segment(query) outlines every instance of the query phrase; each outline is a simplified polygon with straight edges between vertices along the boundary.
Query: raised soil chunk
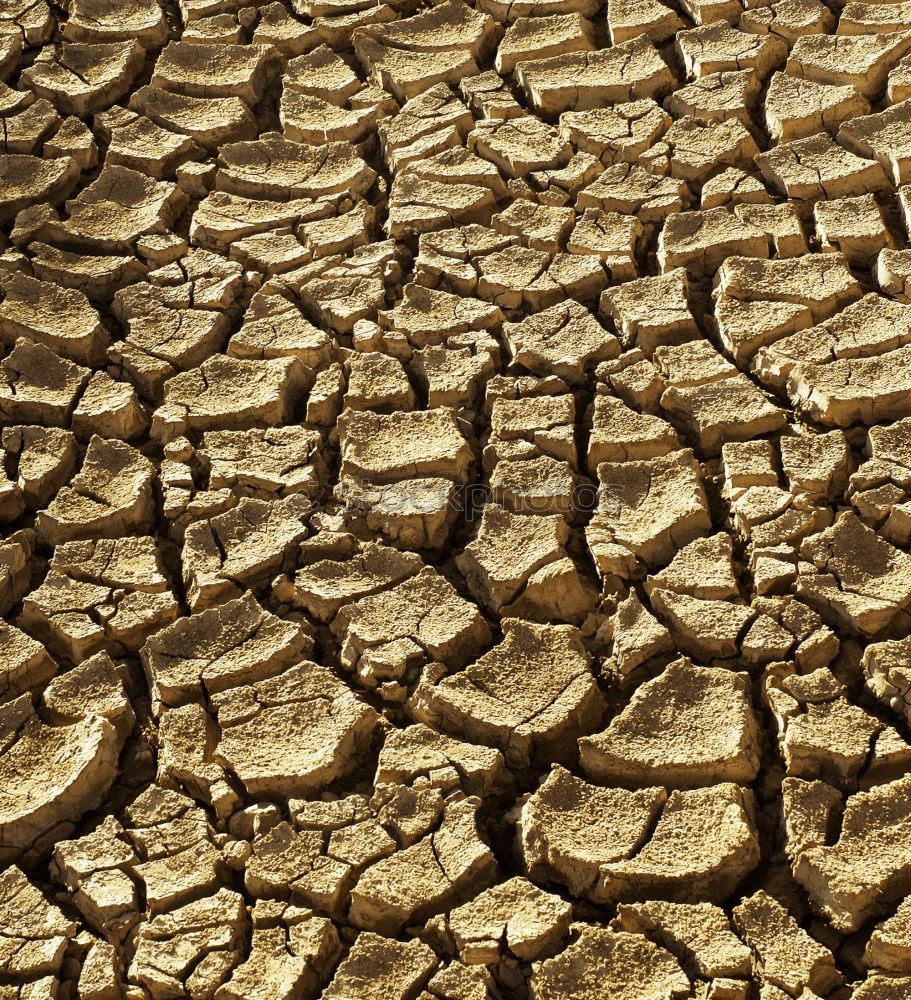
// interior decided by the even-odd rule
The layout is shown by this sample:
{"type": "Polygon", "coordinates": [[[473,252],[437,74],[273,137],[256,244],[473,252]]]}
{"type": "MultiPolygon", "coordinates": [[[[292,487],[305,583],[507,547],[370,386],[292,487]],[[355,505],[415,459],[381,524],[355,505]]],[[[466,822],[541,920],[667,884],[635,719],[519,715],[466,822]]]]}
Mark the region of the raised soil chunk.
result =
{"type": "Polygon", "coordinates": [[[417,1000],[483,1000],[495,988],[493,978],[487,969],[479,966],[467,966],[454,961],[432,977],[428,984],[428,989],[421,993],[417,1000]]]}
{"type": "Polygon", "coordinates": [[[881,355],[911,342],[911,306],[870,293],[818,325],[783,337],[758,352],[751,366],[764,381],[779,390],[784,389],[796,364],[807,362],[822,365],[833,360],[881,355]]]}
{"type": "Polygon", "coordinates": [[[769,33],[782,38],[791,46],[800,36],[829,32],[835,27],[835,19],[831,11],[819,0],[778,0],[767,6],[750,5],[751,9],[746,10],[740,18],[739,25],[741,29],[762,34],[769,33]]]}
{"type": "Polygon", "coordinates": [[[507,82],[494,71],[488,70],[462,80],[459,89],[464,100],[472,110],[482,118],[507,118],[520,116],[525,113],[514,97],[507,82]]]}
{"type": "Polygon", "coordinates": [[[840,514],[833,526],[806,539],[801,545],[800,580],[796,591],[810,605],[848,630],[867,636],[876,634],[896,619],[903,620],[906,614],[904,610],[911,601],[911,557],[886,541],[861,521],[853,511],[840,514]]]}
{"type": "Polygon", "coordinates": [[[838,25],[838,34],[850,35],[897,31],[906,27],[907,19],[906,3],[900,2],[882,7],[876,3],[852,2],[844,6],[848,9],[842,11],[838,25]]]}
{"type": "Polygon", "coordinates": [[[721,265],[715,279],[715,295],[750,302],[762,301],[795,303],[809,308],[815,322],[820,322],[861,297],[861,289],[841,253],[828,254],[808,254],[785,260],[760,260],[742,257],[730,257],[721,265]]]}
{"type": "Polygon", "coordinates": [[[276,675],[303,658],[304,638],[298,626],[280,619],[263,609],[249,592],[240,598],[176,621],[149,639],[141,650],[141,659],[155,701],[169,707],[196,701],[238,685],[249,684],[276,675]]]}
{"type": "Polygon", "coordinates": [[[6,461],[15,461],[17,475],[15,484],[26,507],[33,509],[47,506],[60,487],[68,482],[76,468],[78,452],[74,436],[68,431],[58,428],[47,428],[19,425],[3,429],[2,434],[2,447],[9,457],[6,461]]]}
{"type": "Polygon", "coordinates": [[[890,101],[897,103],[908,99],[911,95],[911,62],[907,55],[897,62],[888,74],[886,92],[890,101]]]}
{"type": "Polygon", "coordinates": [[[895,913],[888,919],[875,927],[864,953],[864,961],[867,966],[883,969],[889,972],[911,972],[911,902],[907,898],[899,906],[895,913]]]}
{"type": "MultiPolygon", "coordinates": [[[[77,930],[77,922],[67,917],[55,906],[48,902],[40,890],[30,882],[22,870],[13,865],[7,868],[0,877],[0,960],[3,964],[5,974],[13,979],[12,996],[25,996],[29,981],[42,977],[53,977],[59,974],[69,945],[77,930]],[[24,987],[22,995],[15,990],[16,981],[24,987]]],[[[47,978],[44,983],[54,983],[55,979],[47,978]]]]}
{"type": "Polygon", "coordinates": [[[140,279],[146,271],[144,265],[132,255],[95,255],[70,252],[37,241],[30,244],[31,264],[34,274],[43,281],[55,283],[64,288],[76,288],[91,298],[108,298],[117,289],[140,279]]]}
{"type": "Polygon", "coordinates": [[[47,683],[58,670],[58,666],[42,644],[26,633],[11,625],[3,624],[0,628],[0,651],[3,655],[3,667],[0,673],[0,701],[4,702],[47,683]]]}
{"type": "Polygon", "coordinates": [[[342,463],[340,477],[362,478],[376,483],[388,483],[420,476],[444,477],[455,482],[467,482],[469,468],[473,460],[473,452],[462,431],[454,411],[448,408],[439,407],[431,410],[380,414],[370,411],[347,411],[340,420],[339,433],[342,463]]]}
{"type": "Polygon", "coordinates": [[[77,0],[68,12],[68,16],[61,28],[61,35],[66,41],[87,42],[114,42],[136,39],[146,50],[158,48],[168,37],[168,28],[164,13],[155,0],[136,0],[125,6],[113,6],[101,0],[77,0]]]}
{"type": "Polygon", "coordinates": [[[850,467],[850,459],[848,445],[843,432],[837,430],[820,434],[782,437],[779,443],[783,470],[793,492],[804,493],[810,496],[830,499],[842,492],[850,467]]]}
{"type": "Polygon", "coordinates": [[[117,164],[105,164],[97,178],[79,192],[76,198],[66,203],[68,218],[64,221],[50,223],[49,228],[55,237],[66,244],[97,253],[131,251],[139,238],[147,234],[160,233],[170,228],[186,204],[186,197],[174,183],[156,180],[136,170],[117,164]]]}
{"type": "Polygon", "coordinates": [[[740,30],[721,20],[692,29],[678,32],[675,38],[675,46],[682,59],[688,75],[693,79],[724,71],[753,70],[758,77],[763,77],[784,62],[787,54],[787,46],[782,39],[770,34],[752,34],[740,30]]]}
{"type": "Polygon", "coordinates": [[[666,176],[659,176],[636,163],[621,162],[608,167],[600,176],[579,192],[577,199],[577,207],[586,209],[592,207],[616,213],[634,214],[642,224],[660,222],[674,212],[681,210],[692,201],[692,196],[685,180],[666,176]]]}
{"type": "Polygon", "coordinates": [[[410,410],[414,408],[415,396],[401,362],[384,354],[369,351],[357,354],[348,361],[348,387],[343,400],[343,407],[352,410],[374,410],[385,413],[401,410],[410,410]]]}
{"type": "Polygon", "coordinates": [[[668,795],[663,788],[649,788],[632,791],[618,788],[602,788],[587,783],[556,764],[545,780],[522,807],[519,823],[519,841],[526,873],[535,881],[556,882],[566,886],[573,895],[584,895],[597,900],[602,898],[600,879],[603,867],[631,856],[638,851],[668,795]]]}
{"type": "Polygon", "coordinates": [[[543,59],[526,61],[519,64],[514,75],[529,101],[538,112],[556,115],[568,110],[586,110],[607,104],[661,96],[671,88],[673,77],[671,71],[651,42],[643,35],[628,41],[592,52],[569,52],[543,59]]]}
{"type": "Polygon", "coordinates": [[[531,171],[561,167],[567,164],[572,153],[569,144],[555,129],[531,115],[504,120],[481,120],[467,136],[467,146],[479,156],[487,160],[512,177],[520,177],[531,171]]]}
{"type": "MultiPolygon", "coordinates": [[[[333,214],[340,196],[329,196],[315,201],[309,198],[275,201],[236,195],[221,191],[213,191],[205,196],[194,212],[189,236],[194,244],[224,254],[238,241],[259,234],[288,228],[302,222],[325,219],[333,214]]],[[[254,253],[256,244],[246,241],[243,248],[246,255],[254,253]]]]}
{"type": "Polygon", "coordinates": [[[674,651],[674,643],[666,627],[647,610],[637,596],[635,589],[631,588],[627,597],[620,602],[611,624],[613,631],[613,643],[609,666],[617,670],[622,681],[639,666],[654,656],[674,651]]]}
{"type": "Polygon", "coordinates": [[[284,88],[316,96],[335,104],[341,104],[356,93],[362,84],[352,69],[331,49],[325,45],[321,45],[306,54],[290,60],[282,81],[284,88]]]}
{"type": "Polygon", "coordinates": [[[838,140],[855,153],[879,161],[892,181],[897,185],[911,181],[911,102],[904,101],[891,106],[880,113],[845,121],[838,130],[838,140]]]}
{"type": "Polygon", "coordinates": [[[749,685],[743,676],[728,670],[694,666],[682,659],[668,665],[658,677],[641,685],[621,713],[614,717],[605,732],[579,739],[581,765],[589,778],[604,783],[630,786],[663,785],[667,787],[690,788],[730,781],[750,783],[758,772],[760,758],[758,726],[749,700],[749,685]]]}
{"type": "Polygon", "coordinates": [[[660,417],[647,413],[640,413],[613,396],[599,394],[594,401],[591,419],[592,423],[588,451],[588,468],[594,472],[602,462],[617,462],[646,459],[679,450],[681,446],[680,438],[670,423],[660,417]]]}
{"type": "Polygon", "coordinates": [[[726,898],[759,862],[759,841],[752,817],[753,807],[752,793],[728,782],[706,788],[671,792],[649,839],[633,857],[602,865],[596,898],[606,901],[623,901],[654,897],[691,902],[705,901],[718,902],[726,898]]]}
{"type": "Polygon", "coordinates": [[[698,538],[681,549],[663,570],[647,578],[645,585],[646,593],[650,595],[654,589],[668,590],[707,600],[727,600],[740,598],[740,592],[733,564],[733,547],[731,538],[727,533],[720,532],[707,538],[698,538]]]}
{"type": "Polygon", "coordinates": [[[657,346],[685,342],[698,336],[698,327],[688,304],[688,286],[685,269],[677,268],[659,277],[644,277],[606,290],[600,298],[599,309],[600,313],[611,318],[619,334],[624,347],[639,346],[649,357],[657,346]]]}
{"type": "Polygon", "coordinates": [[[698,386],[670,386],[661,396],[661,407],[698,438],[701,447],[707,454],[717,454],[725,442],[750,440],[780,429],[787,423],[787,412],[769,401],[747,376],[738,372],[730,377],[698,386]]]}
{"type": "Polygon", "coordinates": [[[478,60],[483,61],[490,53],[497,35],[495,22],[489,15],[472,9],[457,0],[449,0],[435,7],[399,21],[357,28],[353,35],[353,46],[359,60],[372,82],[390,91],[401,104],[440,83],[455,85],[464,78],[479,73],[478,60]]]}
{"type": "Polygon", "coordinates": [[[467,794],[485,798],[496,792],[500,785],[506,782],[506,773],[502,755],[495,749],[464,742],[433,730],[422,724],[415,724],[389,733],[379,754],[375,779],[376,784],[413,784],[424,778],[433,786],[441,787],[445,794],[454,785],[461,785],[467,794]]]}
{"type": "Polygon", "coordinates": [[[109,817],[92,832],[78,839],[59,842],[54,849],[51,870],[54,879],[74,894],[74,902],[89,924],[114,942],[121,943],[129,931],[140,919],[139,904],[135,887],[127,872],[139,864],[139,859],[121,824],[114,817],[109,817]]]}
{"type": "Polygon", "coordinates": [[[880,702],[888,705],[895,711],[907,719],[911,718],[911,639],[903,639],[872,643],[865,649],[861,662],[866,686],[880,702]]]}
{"type": "Polygon", "coordinates": [[[125,741],[132,728],[135,716],[121,679],[113,662],[107,653],[99,653],[86,660],[77,667],[55,678],[44,691],[43,702],[48,720],[56,725],[72,724],[93,714],[108,719],[114,727],[121,742],[125,741]]]}
{"type": "MultiPolygon", "coordinates": [[[[202,152],[189,137],[176,134],[160,127],[149,119],[127,112],[121,112],[122,118],[109,117],[105,124],[100,126],[109,142],[106,163],[125,165],[159,178],[174,176],[177,168],[202,152]]],[[[104,116],[98,115],[99,122],[104,121],[104,116]]]]}
{"type": "Polygon", "coordinates": [[[907,292],[909,274],[909,255],[907,251],[886,249],[879,254],[874,271],[876,280],[883,292],[902,302],[910,301],[907,292]]]}
{"type": "Polygon", "coordinates": [[[0,363],[0,424],[33,424],[59,426],[67,426],[80,394],[90,375],[89,369],[61,358],[45,345],[20,337],[12,350],[0,363]]]}
{"type": "Polygon", "coordinates": [[[201,45],[177,40],[169,42],[158,58],[151,80],[151,85],[189,97],[205,98],[216,97],[238,97],[251,107],[261,101],[276,51],[268,46],[228,44],[220,43],[201,45]]]}
{"type": "Polygon", "coordinates": [[[608,0],[606,11],[606,19],[611,43],[616,45],[634,38],[642,33],[655,43],[660,43],[673,35],[684,24],[677,12],[659,0],[608,0]]]}
{"type": "Polygon", "coordinates": [[[317,995],[341,953],[341,946],[336,929],[328,918],[316,916],[304,908],[260,901],[253,907],[250,951],[245,961],[235,967],[229,980],[216,990],[217,1000],[291,1000],[296,996],[312,997],[317,995]]]}
{"type": "Polygon", "coordinates": [[[504,395],[500,398],[494,398],[491,408],[491,436],[485,454],[485,465],[491,455],[521,458],[530,458],[541,452],[576,466],[576,450],[574,434],[575,412],[575,399],[559,390],[559,395],[504,395]]]}
{"type": "Polygon", "coordinates": [[[90,441],[79,473],[57,495],[47,508],[38,514],[36,525],[39,536],[51,545],[79,538],[119,537],[126,534],[148,532],[154,519],[154,505],[152,491],[155,469],[152,463],[138,451],[125,443],[95,436],[90,441]]]}
{"type": "Polygon", "coordinates": [[[787,213],[789,206],[776,206],[764,183],[760,179],[740,168],[730,167],[711,178],[703,185],[700,202],[702,209],[724,206],[735,207],[735,214],[752,222],[751,216],[736,212],[736,207],[743,205],[762,205],[769,209],[778,210],[782,214],[787,213]]]}
{"type": "Polygon", "coordinates": [[[525,199],[518,199],[505,210],[494,215],[491,220],[491,227],[500,233],[516,235],[524,246],[554,252],[563,248],[574,220],[574,214],[572,208],[543,205],[536,205],[525,199]]]}
{"type": "Polygon", "coordinates": [[[137,40],[130,38],[123,41],[97,44],[64,42],[60,47],[59,55],[52,57],[52,49],[44,50],[45,55],[22,72],[21,81],[40,97],[47,99],[63,113],[84,118],[90,114],[108,107],[127,93],[145,60],[145,52],[137,40]]]}
{"type": "Polygon", "coordinates": [[[207,468],[209,489],[229,489],[239,494],[264,497],[292,495],[298,493],[313,495],[322,489],[324,467],[318,452],[322,441],[318,432],[301,427],[293,426],[242,431],[209,431],[204,433],[197,455],[207,468]]]}
{"type": "Polygon", "coordinates": [[[812,419],[830,426],[848,426],[854,423],[874,424],[882,420],[893,420],[910,415],[908,367],[911,349],[905,346],[876,357],[848,357],[821,364],[816,362],[801,362],[795,366],[788,381],[788,392],[796,406],[812,419]]]}
{"type": "Polygon", "coordinates": [[[395,177],[391,194],[390,211],[385,230],[392,238],[403,238],[461,223],[487,222],[496,207],[496,193],[505,191],[502,180],[494,165],[481,159],[462,147],[456,146],[423,159],[412,161],[395,177]]]}
{"type": "Polygon", "coordinates": [[[643,566],[651,568],[670,561],[678,549],[711,529],[711,520],[698,466],[690,451],[673,452],[647,461],[600,464],[597,470],[599,485],[598,506],[586,530],[586,539],[599,572],[630,578],[640,573],[643,566]]]}
{"type": "Polygon", "coordinates": [[[333,359],[334,346],[328,334],[316,327],[306,319],[296,305],[279,295],[257,295],[253,298],[240,328],[229,340],[226,351],[231,356],[242,358],[263,358],[287,356],[295,356],[314,368],[333,359]]]}
{"type": "Polygon", "coordinates": [[[835,85],[778,72],[772,76],[765,98],[764,111],[770,134],[783,143],[826,131],[834,133],[841,124],[859,115],[869,114],[870,103],[851,84],[835,85]]]}
{"type": "Polygon", "coordinates": [[[58,839],[73,830],[73,826],[111,787],[117,773],[118,743],[114,728],[108,720],[94,715],[74,725],[48,727],[37,715],[27,694],[4,707],[0,719],[3,737],[3,751],[0,755],[0,788],[0,832],[2,836],[0,856],[8,862],[25,852],[40,849],[48,844],[43,838],[58,839]]]}
{"type": "Polygon", "coordinates": [[[842,804],[842,798],[838,789],[821,780],[807,781],[798,778],[788,777],[782,783],[782,823],[785,839],[785,850],[792,862],[806,849],[825,845],[830,839],[830,833],[842,804]]]}
{"type": "Polygon", "coordinates": [[[415,554],[404,553],[376,542],[370,542],[346,559],[327,558],[318,560],[298,570],[294,580],[295,590],[293,601],[296,606],[304,608],[319,621],[329,623],[342,606],[388,588],[419,572],[423,566],[421,559],[415,554]]]}
{"type": "Polygon", "coordinates": [[[0,196],[0,222],[6,224],[11,223],[19,212],[37,202],[61,203],[71,193],[79,175],[79,167],[72,157],[62,157],[52,160],[45,160],[28,154],[2,153],[0,157],[0,181],[2,185],[0,196]]]}
{"type": "Polygon", "coordinates": [[[763,258],[769,255],[768,239],[762,231],[734,215],[722,206],[714,209],[676,213],[668,217],[659,238],[658,261],[664,274],[677,267],[686,267],[695,276],[713,274],[726,257],[737,255],[763,258]]]}
{"type": "Polygon", "coordinates": [[[352,889],[348,918],[356,927],[377,929],[379,933],[391,935],[432,915],[452,908],[472,897],[494,881],[497,869],[496,860],[480,832],[477,819],[478,800],[467,798],[445,802],[442,820],[435,830],[408,846],[371,866],[352,889]]]}
{"type": "Polygon", "coordinates": [[[822,704],[807,704],[805,713],[788,720],[782,747],[788,774],[807,779],[820,778],[835,785],[846,785],[855,779],[870,755],[871,742],[884,726],[878,720],[842,697],[822,704]]]}
{"type": "Polygon", "coordinates": [[[434,685],[421,683],[408,707],[417,720],[456,734],[469,741],[501,748],[509,765],[522,767],[572,756],[572,740],[599,723],[604,705],[592,674],[590,661],[577,630],[569,625],[537,625],[515,619],[502,620],[503,640],[461,672],[440,678],[434,685]],[[534,672],[534,663],[548,663],[546,676],[534,672]]]}
{"type": "Polygon", "coordinates": [[[135,952],[129,968],[129,981],[146,989],[154,1000],[165,1000],[198,985],[212,994],[229,977],[232,969],[243,961],[249,927],[247,910],[242,895],[223,887],[214,894],[187,903],[168,913],[159,914],[139,927],[135,941],[135,952]]]}
{"type": "Polygon", "coordinates": [[[849,797],[846,804],[839,838],[834,844],[810,847],[799,855],[794,866],[795,878],[808,892],[812,903],[840,933],[851,933],[858,930],[871,919],[886,916],[896,902],[906,896],[911,888],[911,855],[908,848],[908,832],[911,822],[909,791],[911,780],[906,777],[849,797]]]}
{"type": "Polygon", "coordinates": [[[491,635],[487,624],[475,605],[461,597],[452,585],[432,567],[424,567],[419,573],[386,590],[364,597],[343,607],[332,623],[332,632],[341,642],[340,657],[343,666],[352,671],[370,688],[388,684],[393,688],[414,678],[419,668],[431,658],[451,666],[464,664],[489,644],[491,635]]]}
{"type": "Polygon", "coordinates": [[[239,588],[261,586],[282,569],[296,545],[308,532],[306,521],[314,507],[305,496],[295,495],[287,498],[272,501],[244,498],[235,507],[207,520],[197,521],[187,526],[182,554],[183,572],[187,600],[194,611],[238,594],[239,588]]]}
{"type": "Polygon", "coordinates": [[[615,1000],[679,1000],[690,995],[690,981],[672,955],[645,937],[601,927],[577,925],[578,938],[560,954],[553,958],[534,963],[530,980],[530,994],[533,1000],[557,1000],[568,995],[583,1000],[594,1000],[605,991],[615,1000]]]}
{"type": "MultiPolygon", "coordinates": [[[[223,691],[213,698],[221,734],[214,760],[232,771],[251,797],[268,798],[315,795],[359,767],[370,745],[377,722],[376,712],[356,697],[346,685],[325,668],[304,660],[279,674],[273,658],[257,665],[264,679],[252,684],[254,672],[245,670],[237,680],[247,686],[227,689],[225,685],[234,679],[223,676],[215,681],[223,691]]],[[[248,643],[254,656],[270,643],[267,626],[248,643]]],[[[281,626],[294,627],[271,616],[281,626]]]]}
{"type": "Polygon", "coordinates": [[[879,162],[861,158],[833,141],[828,134],[817,134],[782,144],[769,151],[756,155],[755,161],[766,181],[782,194],[799,201],[809,201],[888,191],[890,185],[882,166],[879,162]]]}
{"type": "Polygon", "coordinates": [[[586,208],[577,221],[567,241],[567,248],[570,253],[590,253],[598,255],[614,280],[621,281],[633,278],[637,273],[637,251],[645,230],[637,219],[613,212],[606,212],[599,208],[586,208]]]}
{"type": "Polygon", "coordinates": [[[127,383],[113,380],[105,371],[97,371],[92,376],[81,397],[72,417],[73,430],[81,440],[97,435],[102,437],[125,440],[135,440],[147,432],[150,422],[149,410],[140,402],[135,389],[127,383]]]}
{"type": "Polygon", "coordinates": [[[429,288],[413,283],[407,283],[402,290],[402,299],[393,310],[379,312],[378,320],[381,327],[402,333],[414,347],[419,348],[444,344],[447,338],[472,331],[490,330],[496,328],[503,319],[502,311],[496,306],[471,297],[455,295],[445,291],[429,288]]]}
{"type": "Polygon", "coordinates": [[[190,430],[246,429],[288,423],[306,380],[306,371],[298,358],[280,358],[257,360],[245,360],[218,355],[205,360],[198,369],[177,374],[166,383],[164,402],[153,414],[151,434],[160,442],[166,443],[190,430]]]}
{"type": "Polygon", "coordinates": [[[465,578],[472,595],[497,614],[508,614],[509,604],[522,598],[522,592],[531,577],[539,570],[565,556],[565,545],[569,537],[569,527],[560,515],[514,514],[499,505],[491,503],[485,506],[476,535],[456,560],[456,565],[465,578]]]}
{"type": "Polygon", "coordinates": [[[53,649],[77,664],[85,657],[105,649],[138,651],[147,636],[173,621],[180,612],[158,550],[151,536],[63,542],[55,549],[48,574],[39,588],[31,592],[24,601],[19,622],[53,649]]]}
{"type": "Polygon", "coordinates": [[[3,297],[0,307],[0,338],[12,346],[20,336],[33,342],[44,344],[58,354],[82,365],[98,365],[103,358],[109,337],[100,323],[98,314],[82,293],[74,289],[62,289],[54,283],[40,281],[20,273],[4,275],[0,282],[0,293],[3,297]]]}
{"type": "Polygon", "coordinates": [[[760,301],[752,302],[720,296],[715,305],[715,320],[722,345],[739,365],[746,365],[759,348],[763,347],[789,334],[813,325],[813,316],[809,309],[797,303],[760,301]]]}
{"type": "Polygon", "coordinates": [[[911,47],[911,34],[907,30],[866,35],[834,35],[818,34],[803,36],[794,42],[785,71],[790,75],[830,85],[851,85],[863,96],[873,100],[880,96],[885,88],[887,74],[911,47]]]}
{"type": "Polygon", "coordinates": [[[842,983],[842,978],[836,967],[834,958],[830,951],[816,941],[801,927],[780,902],[760,890],[734,908],[733,915],[735,926],[754,952],[757,966],[762,968],[763,980],[780,987],[793,996],[806,989],[823,996],[842,983]]]}
{"type": "Polygon", "coordinates": [[[710,119],[704,123],[697,118],[688,116],[677,120],[657,143],[639,157],[640,163],[655,174],[695,182],[722,167],[748,168],[759,151],[751,134],[737,117],[718,121],[710,119]]]}
{"type": "Polygon", "coordinates": [[[431,154],[462,145],[465,137],[475,124],[474,118],[466,105],[453,94],[449,86],[439,83],[405,102],[397,114],[380,121],[377,127],[382,153],[390,169],[397,170],[412,161],[422,159],[431,154]]]}
{"type": "MultiPolygon", "coordinates": [[[[4,543],[0,543],[0,610],[5,615],[16,605],[32,585],[33,559],[36,541],[34,532],[29,528],[9,536],[4,543]]],[[[18,503],[14,517],[21,513],[24,505],[18,503]]]]}
{"type": "Polygon", "coordinates": [[[308,197],[313,198],[344,192],[364,195],[372,184],[376,174],[357,154],[354,146],[345,142],[331,142],[319,147],[293,142],[274,132],[265,132],[255,141],[234,143],[219,148],[220,165],[215,177],[216,189],[238,195],[279,200],[308,197]]]}
{"type": "Polygon", "coordinates": [[[174,93],[161,87],[144,86],[135,91],[129,100],[129,108],[144,115],[164,129],[190,137],[199,145],[208,150],[216,150],[223,144],[255,137],[256,127],[250,108],[238,97],[197,97],[174,93]]]}
{"type": "Polygon", "coordinates": [[[581,111],[567,111],[560,115],[559,134],[571,142],[576,150],[594,155],[606,166],[621,162],[633,162],[659,139],[674,120],[651,98],[620,103],[612,106],[581,111]]]}
{"type": "Polygon", "coordinates": [[[650,595],[653,608],[675,636],[681,650],[701,659],[714,659],[735,656],[745,640],[740,639],[757,614],[751,609],[741,604],[724,601],[709,601],[691,597],[689,595],[654,589],[650,595]]]}
{"type": "Polygon", "coordinates": [[[894,247],[894,239],[883,217],[882,212],[873,195],[868,194],[852,198],[845,198],[816,203],[814,209],[817,230],[821,238],[824,251],[841,251],[850,263],[860,267],[868,267],[882,249],[894,247]]]}
{"type": "Polygon", "coordinates": [[[543,954],[555,952],[569,931],[572,912],[571,905],[559,897],[544,891],[522,877],[516,877],[486,890],[469,902],[432,920],[425,931],[425,939],[432,943],[438,943],[468,965],[492,965],[504,958],[514,956],[523,961],[532,961],[543,954]]]}
{"type": "Polygon", "coordinates": [[[502,76],[511,73],[520,62],[530,59],[539,59],[570,52],[589,51],[594,50],[593,37],[594,29],[592,23],[578,14],[566,14],[541,17],[517,18],[507,30],[498,47],[494,67],[502,76]]]}
{"type": "Polygon", "coordinates": [[[676,91],[665,100],[665,106],[679,116],[689,115],[703,121],[737,118],[747,127],[751,122],[751,111],[760,92],[760,81],[752,69],[722,71],[700,76],[692,83],[676,91]]]}
{"type": "Polygon", "coordinates": [[[437,967],[438,961],[434,953],[428,946],[417,940],[402,942],[382,937],[374,933],[365,931],[358,936],[349,953],[338,967],[332,980],[322,994],[323,1000],[347,1000],[355,996],[371,1000],[404,1000],[408,997],[415,996],[437,967]]]}
{"type": "Polygon", "coordinates": [[[673,954],[689,975],[708,978],[729,977],[748,977],[751,970],[751,950],[734,934],[728,917],[721,908],[709,903],[676,903],[660,901],[651,901],[643,904],[619,904],[612,926],[617,930],[645,935],[673,954]]]}

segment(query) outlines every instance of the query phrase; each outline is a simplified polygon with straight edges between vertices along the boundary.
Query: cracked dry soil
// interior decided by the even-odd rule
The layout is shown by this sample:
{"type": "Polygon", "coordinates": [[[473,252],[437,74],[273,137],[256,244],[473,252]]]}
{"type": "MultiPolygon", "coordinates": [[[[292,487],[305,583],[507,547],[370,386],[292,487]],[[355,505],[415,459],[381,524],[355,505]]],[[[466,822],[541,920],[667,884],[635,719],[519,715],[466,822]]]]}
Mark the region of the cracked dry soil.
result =
{"type": "Polygon", "coordinates": [[[0,1000],[910,1000],[911,974],[911,1],[774,0],[0,0],[0,1000]]]}

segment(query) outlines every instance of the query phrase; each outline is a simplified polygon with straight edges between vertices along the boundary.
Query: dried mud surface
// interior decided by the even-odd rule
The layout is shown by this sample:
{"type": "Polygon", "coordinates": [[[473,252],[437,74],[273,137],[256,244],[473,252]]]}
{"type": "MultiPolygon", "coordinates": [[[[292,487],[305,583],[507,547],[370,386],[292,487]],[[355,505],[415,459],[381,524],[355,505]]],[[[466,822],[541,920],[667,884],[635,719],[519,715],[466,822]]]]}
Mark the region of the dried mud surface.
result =
{"type": "Polygon", "coordinates": [[[720,0],[162,0],[0,0],[0,1000],[906,1000],[911,994],[911,3],[720,0]]]}

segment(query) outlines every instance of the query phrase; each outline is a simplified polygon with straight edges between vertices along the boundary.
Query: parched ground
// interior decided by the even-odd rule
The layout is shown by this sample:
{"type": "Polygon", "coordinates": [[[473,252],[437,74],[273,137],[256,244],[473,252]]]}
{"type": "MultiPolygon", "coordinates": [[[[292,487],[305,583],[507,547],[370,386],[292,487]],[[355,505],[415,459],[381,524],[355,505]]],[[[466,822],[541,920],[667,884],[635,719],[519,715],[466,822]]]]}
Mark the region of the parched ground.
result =
{"type": "Polygon", "coordinates": [[[911,972],[911,3],[795,0],[123,0],[0,1],[0,1000],[910,1000],[911,972]]]}

